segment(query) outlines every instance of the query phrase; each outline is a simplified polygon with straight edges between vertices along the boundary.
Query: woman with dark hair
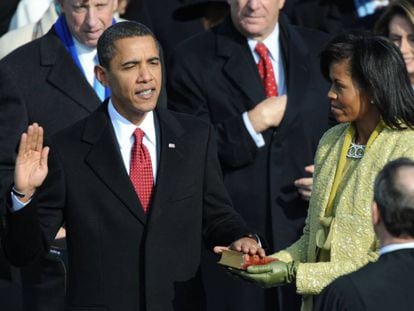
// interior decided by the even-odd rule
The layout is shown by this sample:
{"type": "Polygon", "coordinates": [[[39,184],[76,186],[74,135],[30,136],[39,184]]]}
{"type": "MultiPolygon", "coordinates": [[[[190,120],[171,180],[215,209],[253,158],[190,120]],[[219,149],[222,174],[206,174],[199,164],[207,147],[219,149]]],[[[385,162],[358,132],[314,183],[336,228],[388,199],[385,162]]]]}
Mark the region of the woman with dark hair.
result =
{"type": "Polygon", "coordinates": [[[374,29],[375,33],[388,37],[392,42],[398,46],[403,56],[410,79],[412,85],[414,85],[414,0],[396,0],[391,2],[379,19],[375,25],[374,29]]]}
{"type": "Polygon", "coordinates": [[[331,111],[340,124],[327,131],[320,141],[315,160],[314,184],[305,228],[302,237],[290,247],[271,256],[280,260],[263,266],[250,266],[246,272],[238,273],[241,277],[265,287],[279,286],[288,283],[295,283],[298,291],[304,298],[301,310],[312,310],[312,296],[320,293],[322,289],[337,277],[358,269],[370,261],[377,260],[378,247],[371,221],[371,204],[373,196],[373,185],[376,175],[388,161],[404,156],[414,160],[414,93],[409,80],[403,59],[397,47],[385,38],[370,35],[353,33],[338,36],[322,51],[322,71],[332,82],[328,95],[331,101],[331,111]]]}

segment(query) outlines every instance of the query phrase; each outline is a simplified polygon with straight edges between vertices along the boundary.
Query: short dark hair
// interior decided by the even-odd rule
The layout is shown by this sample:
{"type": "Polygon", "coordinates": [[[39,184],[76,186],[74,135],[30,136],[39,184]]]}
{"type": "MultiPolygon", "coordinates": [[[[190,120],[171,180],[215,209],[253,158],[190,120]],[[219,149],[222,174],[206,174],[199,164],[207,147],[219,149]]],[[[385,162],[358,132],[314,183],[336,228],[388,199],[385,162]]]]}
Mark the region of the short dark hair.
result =
{"type": "Polygon", "coordinates": [[[398,172],[404,169],[410,168],[414,169],[414,161],[407,158],[400,158],[386,164],[376,178],[374,188],[374,200],[377,204],[386,229],[389,233],[395,237],[402,237],[407,236],[414,237],[414,191],[399,181],[398,172]]]}
{"type": "Polygon", "coordinates": [[[329,70],[332,64],[348,61],[349,67],[349,71],[352,79],[356,86],[372,100],[386,124],[392,128],[397,129],[402,129],[406,127],[414,128],[414,92],[411,85],[404,61],[398,48],[390,41],[386,38],[378,36],[365,32],[356,32],[354,31],[336,36],[325,48],[321,54],[321,70],[325,77],[329,79],[329,70]]]}
{"type": "Polygon", "coordinates": [[[382,14],[379,18],[375,24],[374,29],[374,33],[385,36],[389,36],[389,26],[391,19],[396,16],[400,16],[406,18],[414,26],[414,0],[395,0],[390,3],[382,14]]]}
{"type": "Polygon", "coordinates": [[[110,60],[113,58],[115,51],[115,42],[121,39],[133,37],[140,37],[149,36],[153,38],[157,46],[158,51],[160,51],[159,44],[154,35],[148,27],[140,23],[131,21],[127,21],[114,24],[105,30],[98,40],[97,49],[99,64],[105,68],[109,69],[110,60]]]}

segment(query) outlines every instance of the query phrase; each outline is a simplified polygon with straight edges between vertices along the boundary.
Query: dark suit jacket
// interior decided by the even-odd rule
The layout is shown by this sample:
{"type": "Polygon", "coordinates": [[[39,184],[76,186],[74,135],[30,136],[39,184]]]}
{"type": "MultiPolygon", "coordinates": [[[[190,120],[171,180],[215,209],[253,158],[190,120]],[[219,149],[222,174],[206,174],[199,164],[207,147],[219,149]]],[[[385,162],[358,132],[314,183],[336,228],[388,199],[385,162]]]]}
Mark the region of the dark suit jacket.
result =
{"type": "Polygon", "coordinates": [[[382,255],[377,262],[370,263],[356,272],[340,277],[325,289],[317,299],[314,309],[316,311],[387,311],[391,310],[406,311],[410,311],[414,309],[412,296],[413,296],[412,290],[414,282],[414,249],[403,249],[382,255]]]}
{"type": "MultiPolygon", "coordinates": [[[[280,26],[280,34],[287,86],[288,98],[287,109],[280,127],[267,130],[263,133],[266,144],[263,148],[258,148],[245,127],[242,118],[242,113],[251,109],[266,97],[255,63],[244,37],[234,28],[230,18],[221,25],[182,43],[172,55],[167,82],[170,109],[193,114],[213,124],[216,128],[219,156],[223,171],[225,183],[236,209],[253,229],[259,232],[269,242],[269,252],[285,248],[297,240],[301,234],[307,212],[307,203],[300,198],[293,184],[293,180],[305,176],[304,167],[313,163],[313,159],[319,139],[328,127],[329,104],[327,99],[328,85],[320,73],[318,54],[329,36],[322,33],[289,25],[281,15],[280,26]]],[[[215,284],[215,279],[211,279],[209,288],[219,295],[225,295],[216,300],[228,301],[228,310],[255,308],[262,310],[259,304],[262,299],[253,294],[260,290],[249,285],[233,282],[227,286],[215,284]],[[230,298],[232,289],[235,297],[230,298]]],[[[276,293],[272,293],[269,298],[269,310],[275,310],[276,293]]],[[[226,309],[223,304],[213,307],[226,309]]],[[[296,297],[296,305],[300,304],[296,297]]]]}
{"type": "Polygon", "coordinates": [[[216,245],[226,245],[249,233],[239,215],[234,212],[223,184],[211,128],[193,117],[176,114],[161,109],[157,111],[160,132],[158,137],[160,153],[155,191],[148,216],[144,213],[121,158],[117,141],[105,105],[90,116],[56,135],[51,145],[50,172],[44,185],[34,200],[26,208],[8,216],[8,229],[5,243],[8,256],[16,264],[25,264],[47,248],[60,225],[66,222],[69,263],[66,304],[69,310],[136,310],[157,311],[180,310],[203,310],[205,303],[199,274],[200,256],[203,236],[209,247],[216,245]],[[174,149],[169,144],[176,144],[174,149]],[[36,212],[40,225],[36,220],[36,212]]]}
{"type": "Polygon", "coordinates": [[[62,129],[88,115],[99,106],[100,101],[82,73],[78,68],[52,29],[43,37],[19,48],[0,61],[0,146],[0,181],[1,197],[4,197],[4,190],[8,190],[11,178],[13,174],[16,151],[21,134],[26,130],[28,125],[37,121],[44,129],[47,136],[53,134],[62,129]]]}
{"type": "MultiPolygon", "coordinates": [[[[52,29],[45,36],[18,49],[0,61],[0,204],[0,216],[4,213],[5,199],[10,196],[9,187],[12,181],[17,146],[21,135],[30,123],[37,122],[44,127],[46,135],[51,135],[88,115],[100,105],[100,101],[82,73],[78,68],[52,29]]],[[[44,275],[40,277],[38,272],[47,271],[39,267],[26,268],[22,271],[25,302],[30,311],[35,306],[40,310],[61,309],[56,306],[63,305],[64,282],[63,273],[50,272],[51,266],[46,262],[38,262],[39,265],[48,264],[48,272],[53,274],[52,284],[46,285],[44,275]],[[57,282],[57,275],[61,275],[62,283],[57,282]],[[38,289],[33,288],[34,284],[41,282],[38,289]],[[53,295],[48,290],[54,290],[53,295]],[[28,291],[24,289],[29,286],[28,291]],[[54,297],[56,302],[50,298],[54,297]]],[[[9,269],[4,262],[0,260],[1,270],[5,271],[9,269]]],[[[0,279],[10,280],[9,276],[1,274],[0,279]]],[[[15,308],[4,310],[16,310],[15,308]]]]}

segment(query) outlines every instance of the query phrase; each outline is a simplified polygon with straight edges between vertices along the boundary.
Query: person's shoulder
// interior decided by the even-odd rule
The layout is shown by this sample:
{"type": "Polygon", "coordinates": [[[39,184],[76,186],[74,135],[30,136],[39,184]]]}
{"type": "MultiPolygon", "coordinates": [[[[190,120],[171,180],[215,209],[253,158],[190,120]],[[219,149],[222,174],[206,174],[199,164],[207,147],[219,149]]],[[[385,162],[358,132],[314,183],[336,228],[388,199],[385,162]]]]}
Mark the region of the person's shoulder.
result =
{"type": "Polygon", "coordinates": [[[316,303],[315,310],[356,310],[360,310],[360,307],[363,305],[357,288],[355,287],[355,283],[353,279],[353,273],[341,276],[328,285],[316,299],[316,303]]]}
{"type": "MultiPolygon", "coordinates": [[[[239,43],[241,37],[242,39],[242,35],[236,31],[230,19],[227,19],[220,24],[213,27],[209,29],[198,33],[186,39],[178,44],[174,50],[173,55],[192,54],[196,57],[200,55],[209,54],[209,53],[213,54],[217,52],[217,44],[225,42],[225,44],[232,42],[239,43]]],[[[245,40],[243,39],[243,43],[245,40]]]]}
{"type": "Polygon", "coordinates": [[[297,25],[290,24],[285,16],[281,16],[280,22],[282,27],[286,28],[290,34],[291,38],[300,38],[307,46],[311,48],[313,47],[321,51],[325,45],[333,38],[333,35],[322,31],[297,25]]]}
{"type": "Polygon", "coordinates": [[[208,131],[212,126],[200,118],[189,114],[174,111],[164,108],[157,108],[157,113],[161,121],[166,123],[170,125],[177,125],[181,127],[185,131],[194,133],[208,131]]]}
{"type": "Polygon", "coordinates": [[[33,53],[39,49],[40,43],[40,39],[36,39],[36,40],[31,41],[24,44],[6,52],[3,58],[1,58],[0,62],[1,62],[5,64],[13,64],[17,62],[26,62],[26,61],[31,59],[32,58],[27,55],[32,55],[33,57],[33,53]]]}
{"type": "Polygon", "coordinates": [[[6,65],[21,64],[21,65],[29,63],[38,62],[38,58],[34,56],[40,51],[42,45],[45,47],[50,47],[51,51],[57,48],[59,43],[57,38],[48,33],[43,36],[34,40],[17,47],[1,59],[0,62],[6,65]]]}
{"type": "Polygon", "coordinates": [[[322,137],[320,141],[321,143],[322,144],[326,142],[330,142],[335,141],[344,134],[350,125],[349,123],[341,123],[339,124],[334,126],[326,131],[322,137]]]}
{"type": "Polygon", "coordinates": [[[327,41],[333,38],[333,35],[316,29],[308,28],[302,26],[296,25],[292,25],[291,23],[290,27],[302,35],[303,37],[326,42],[327,41]]]}
{"type": "Polygon", "coordinates": [[[212,30],[207,30],[196,34],[182,41],[175,47],[173,51],[173,55],[189,54],[203,52],[210,51],[214,44],[216,35],[212,30]]]}
{"type": "Polygon", "coordinates": [[[393,129],[389,127],[386,127],[383,132],[384,138],[385,140],[386,138],[387,143],[390,144],[396,145],[405,149],[409,149],[414,150],[414,130],[409,128],[401,130],[393,129]]]}
{"type": "Polygon", "coordinates": [[[0,39],[0,59],[4,58],[7,55],[19,47],[31,41],[32,40],[32,36],[34,25],[30,24],[17,29],[15,29],[4,34],[0,39]]]}
{"type": "Polygon", "coordinates": [[[70,146],[74,143],[85,139],[86,141],[93,140],[93,137],[98,137],[100,134],[110,122],[110,120],[107,111],[107,105],[103,104],[100,107],[89,115],[62,129],[55,133],[50,138],[54,145],[61,145],[70,146]]]}
{"type": "Polygon", "coordinates": [[[341,295],[348,291],[352,289],[353,280],[353,273],[343,275],[334,280],[329,286],[329,290],[337,293],[341,295]]]}
{"type": "Polygon", "coordinates": [[[370,262],[364,266],[357,270],[353,272],[340,277],[332,283],[335,286],[336,290],[343,292],[341,293],[347,292],[351,294],[354,293],[361,293],[365,292],[368,288],[372,288],[377,286],[381,286],[374,280],[379,280],[383,278],[385,273],[383,264],[380,260],[375,262],[370,262]]]}
{"type": "Polygon", "coordinates": [[[320,162],[322,158],[324,158],[328,153],[329,155],[329,150],[331,150],[332,146],[336,144],[338,140],[340,140],[345,134],[349,126],[349,123],[341,123],[331,128],[324,133],[319,142],[315,159],[315,162],[320,162]]]}
{"type": "Polygon", "coordinates": [[[79,139],[84,131],[86,125],[88,121],[88,120],[93,114],[92,115],[77,121],[73,124],[58,131],[50,137],[50,139],[53,143],[54,144],[69,144],[69,145],[73,143],[73,140],[79,140],[79,139]]]}

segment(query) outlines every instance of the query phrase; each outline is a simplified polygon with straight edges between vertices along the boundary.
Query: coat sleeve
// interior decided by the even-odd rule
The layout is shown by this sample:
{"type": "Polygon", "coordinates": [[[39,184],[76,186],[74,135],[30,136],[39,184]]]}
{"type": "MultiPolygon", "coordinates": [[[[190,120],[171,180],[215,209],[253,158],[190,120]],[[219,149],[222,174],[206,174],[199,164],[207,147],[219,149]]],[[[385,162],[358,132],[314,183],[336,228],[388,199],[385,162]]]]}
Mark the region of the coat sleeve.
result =
{"type": "MultiPolygon", "coordinates": [[[[219,158],[222,165],[232,168],[238,168],[253,162],[257,153],[258,148],[245,126],[242,116],[242,112],[236,114],[220,122],[215,122],[211,118],[209,105],[211,100],[208,87],[208,81],[205,81],[205,74],[198,72],[196,66],[192,65],[191,60],[191,55],[181,55],[189,53],[180,53],[179,49],[171,58],[169,64],[169,75],[167,80],[168,102],[168,107],[173,110],[194,115],[213,125],[216,131],[217,137],[219,158]]],[[[223,90],[224,93],[229,90],[223,90]]],[[[217,89],[213,91],[219,92],[217,89]]]]}
{"type": "Polygon", "coordinates": [[[204,172],[203,209],[203,235],[210,249],[217,245],[226,246],[238,239],[252,233],[247,227],[240,215],[234,210],[229,196],[224,185],[219,164],[217,157],[216,146],[214,140],[214,131],[211,127],[209,133],[204,172]]]}
{"type": "Polygon", "coordinates": [[[11,212],[10,203],[10,198],[6,204],[8,210],[6,218],[4,230],[3,245],[6,256],[13,265],[18,266],[24,266],[29,264],[45,254],[49,249],[59,228],[63,225],[63,210],[65,194],[65,190],[63,173],[55,152],[51,149],[48,162],[49,171],[46,179],[42,186],[38,188],[31,202],[19,211],[15,212],[11,212]]]}
{"type": "Polygon", "coordinates": [[[319,296],[315,297],[315,302],[314,306],[313,311],[361,311],[365,310],[365,309],[361,300],[358,292],[351,281],[348,276],[344,276],[330,284],[319,296]]]}

